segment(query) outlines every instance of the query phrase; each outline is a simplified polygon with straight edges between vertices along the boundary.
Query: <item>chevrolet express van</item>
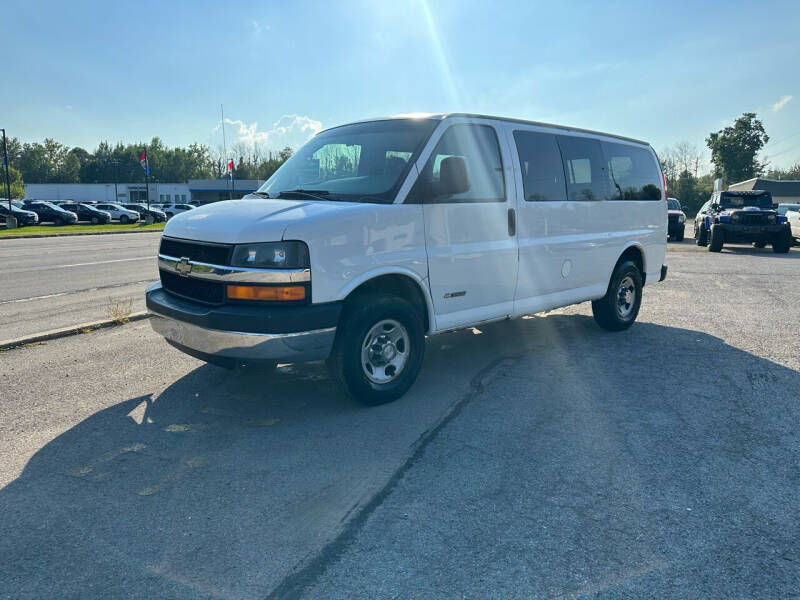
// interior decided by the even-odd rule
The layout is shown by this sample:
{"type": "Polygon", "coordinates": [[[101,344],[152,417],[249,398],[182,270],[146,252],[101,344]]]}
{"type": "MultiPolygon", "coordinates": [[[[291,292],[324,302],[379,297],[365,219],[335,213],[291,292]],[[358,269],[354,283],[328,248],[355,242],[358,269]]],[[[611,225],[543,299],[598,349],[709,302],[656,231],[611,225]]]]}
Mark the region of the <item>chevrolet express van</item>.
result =
{"type": "Polygon", "coordinates": [[[216,202],[173,217],[164,230],[158,257],[160,280],[147,288],[146,300],[153,328],[175,347],[205,361],[228,365],[325,360],[334,378],[349,393],[367,404],[382,404],[402,396],[414,382],[422,365],[426,336],[591,300],[596,323],[608,330],[626,330],[638,315],[644,285],[666,277],[667,191],[655,152],[647,143],[633,139],[541,123],[468,114],[447,114],[380,119],[335,127],[319,133],[293,155],[257,192],[239,200],[216,202]]]}

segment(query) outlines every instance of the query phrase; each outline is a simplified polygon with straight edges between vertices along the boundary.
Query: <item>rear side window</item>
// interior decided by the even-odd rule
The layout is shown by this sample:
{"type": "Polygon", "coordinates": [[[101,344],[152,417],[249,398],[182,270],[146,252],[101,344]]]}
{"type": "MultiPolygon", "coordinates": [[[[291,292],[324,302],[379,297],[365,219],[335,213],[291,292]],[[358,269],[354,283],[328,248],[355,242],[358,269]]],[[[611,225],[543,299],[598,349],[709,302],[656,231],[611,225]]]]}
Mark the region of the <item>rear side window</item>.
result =
{"type": "Polygon", "coordinates": [[[563,201],[567,199],[567,193],[561,156],[556,138],[553,134],[526,131],[514,131],[514,137],[519,157],[525,201],[563,201]]]}
{"type": "Polygon", "coordinates": [[[493,128],[485,125],[474,125],[460,124],[449,127],[438,143],[427,163],[411,195],[411,202],[419,202],[421,198],[425,203],[505,202],[505,188],[502,163],[497,136],[493,128]],[[439,182],[441,161],[452,156],[462,157],[466,160],[470,183],[470,189],[464,193],[447,196],[431,197],[425,193],[430,184],[439,182]],[[424,194],[424,199],[419,197],[424,194]]]}
{"type": "Polygon", "coordinates": [[[561,153],[566,180],[568,201],[581,201],[606,200],[609,195],[603,155],[599,141],[595,139],[567,136],[556,136],[561,153]]]}
{"type": "Polygon", "coordinates": [[[612,200],[661,200],[662,194],[660,185],[661,177],[659,168],[652,153],[645,148],[623,144],[607,142],[603,142],[602,146],[607,162],[608,179],[612,200]]]}

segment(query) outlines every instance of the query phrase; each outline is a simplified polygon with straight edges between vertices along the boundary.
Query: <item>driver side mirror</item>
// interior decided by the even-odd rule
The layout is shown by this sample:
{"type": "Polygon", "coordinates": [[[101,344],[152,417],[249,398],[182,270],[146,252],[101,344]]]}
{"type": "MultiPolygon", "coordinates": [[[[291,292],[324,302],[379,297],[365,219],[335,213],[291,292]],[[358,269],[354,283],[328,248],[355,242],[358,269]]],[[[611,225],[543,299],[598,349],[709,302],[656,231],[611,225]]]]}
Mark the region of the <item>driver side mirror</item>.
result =
{"type": "Polygon", "coordinates": [[[456,156],[451,156],[442,160],[440,166],[440,180],[434,187],[435,194],[446,196],[460,194],[470,190],[471,184],[466,161],[464,157],[456,156]]]}

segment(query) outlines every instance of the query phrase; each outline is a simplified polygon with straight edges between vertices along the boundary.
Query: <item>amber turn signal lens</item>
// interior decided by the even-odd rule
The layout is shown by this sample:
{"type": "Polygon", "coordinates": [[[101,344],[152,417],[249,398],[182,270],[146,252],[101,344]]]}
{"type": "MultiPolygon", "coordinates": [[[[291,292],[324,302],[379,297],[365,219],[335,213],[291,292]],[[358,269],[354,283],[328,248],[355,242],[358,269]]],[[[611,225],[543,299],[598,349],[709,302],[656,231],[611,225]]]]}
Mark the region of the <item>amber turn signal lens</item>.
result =
{"type": "Polygon", "coordinates": [[[296,301],[305,299],[306,295],[306,290],[304,286],[261,286],[239,285],[227,285],[227,299],[246,300],[273,301],[296,301]]]}

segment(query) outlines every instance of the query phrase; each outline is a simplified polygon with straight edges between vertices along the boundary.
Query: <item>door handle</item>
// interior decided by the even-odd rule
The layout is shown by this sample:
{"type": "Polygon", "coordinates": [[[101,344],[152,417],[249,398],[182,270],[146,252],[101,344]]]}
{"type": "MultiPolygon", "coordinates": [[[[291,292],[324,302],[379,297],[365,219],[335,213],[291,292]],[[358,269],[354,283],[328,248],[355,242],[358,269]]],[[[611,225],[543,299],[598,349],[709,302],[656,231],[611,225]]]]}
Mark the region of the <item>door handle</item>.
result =
{"type": "Polygon", "coordinates": [[[515,210],[511,207],[508,211],[508,232],[509,236],[515,236],[516,230],[516,221],[515,210]]]}

